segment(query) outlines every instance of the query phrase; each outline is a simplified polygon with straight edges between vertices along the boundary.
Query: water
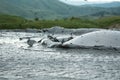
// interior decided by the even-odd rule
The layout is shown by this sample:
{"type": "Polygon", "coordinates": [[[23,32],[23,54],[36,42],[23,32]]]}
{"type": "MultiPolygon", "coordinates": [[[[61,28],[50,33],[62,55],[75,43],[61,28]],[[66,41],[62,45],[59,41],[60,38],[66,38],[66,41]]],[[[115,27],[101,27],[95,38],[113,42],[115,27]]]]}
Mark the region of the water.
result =
{"type": "Polygon", "coordinates": [[[30,49],[26,43],[26,40],[20,41],[19,40],[20,37],[26,37],[31,36],[34,38],[32,39],[39,40],[43,35],[44,34],[37,33],[33,33],[15,32],[1,32],[0,35],[0,80],[120,80],[120,51],[118,50],[105,50],[85,49],[70,49],[52,48],[48,48],[37,43],[32,47],[30,49]]]}

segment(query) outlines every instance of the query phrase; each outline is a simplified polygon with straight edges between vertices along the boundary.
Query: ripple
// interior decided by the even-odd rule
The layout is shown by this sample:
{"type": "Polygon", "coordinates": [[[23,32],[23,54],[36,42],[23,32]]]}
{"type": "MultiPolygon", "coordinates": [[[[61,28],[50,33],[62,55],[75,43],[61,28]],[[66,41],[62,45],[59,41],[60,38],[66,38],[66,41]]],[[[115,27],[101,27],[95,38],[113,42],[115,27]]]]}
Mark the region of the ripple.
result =
{"type": "Polygon", "coordinates": [[[0,80],[119,80],[120,78],[120,55],[119,51],[111,50],[105,50],[85,49],[67,49],[53,48],[49,48],[42,46],[39,44],[34,45],[34,47],[28,48],[25,42],[26,41],[19,41],[18,38],[20,37],[31,36],[35,38],[32,39],[36,38],[35,40],[37,40],[43,36],[39,36],[39,34],[27,33],[19,33],[13,32],[15,33],[5,32],[0,39],[0,49],[0,74],[0,80]],[[37,36],[37,39],[36,37],[33,36],[37,36]],[[7,33],[7,37],[6,35],[7,33]]]}

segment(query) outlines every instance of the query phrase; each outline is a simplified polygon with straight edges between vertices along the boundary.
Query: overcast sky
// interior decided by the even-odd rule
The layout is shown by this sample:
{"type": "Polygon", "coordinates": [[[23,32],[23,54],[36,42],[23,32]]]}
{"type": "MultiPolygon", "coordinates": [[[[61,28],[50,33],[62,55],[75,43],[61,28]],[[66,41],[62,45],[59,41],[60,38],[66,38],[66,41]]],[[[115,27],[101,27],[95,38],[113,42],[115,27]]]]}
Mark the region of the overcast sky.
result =
{"type": "Polygon", "coordinates": [[[98,3],[105,3],[109,2],[118,1],[120,2],[120,0],[86,0],[88,1],[82,0],[59,0],[69,4],[80,5],[85,4],[98,3]]]}

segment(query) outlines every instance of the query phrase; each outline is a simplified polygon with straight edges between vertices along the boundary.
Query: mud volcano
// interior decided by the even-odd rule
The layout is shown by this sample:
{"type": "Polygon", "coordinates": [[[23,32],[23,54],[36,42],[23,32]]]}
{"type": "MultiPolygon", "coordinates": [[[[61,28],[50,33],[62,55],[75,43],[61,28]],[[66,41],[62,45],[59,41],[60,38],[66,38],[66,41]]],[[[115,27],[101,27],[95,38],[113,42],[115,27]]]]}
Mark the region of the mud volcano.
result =
{"type": "Polygon", "coordinates": [[[88,33],[78,36],[75,38],[71,40],[64,43],[63,46],[72,47],[82,47],[80,46],[89,47],[107,47],[120,48],[120,32],[118,31],[104,30],[100,30],[102,31],[96,31],[88,33]]]}

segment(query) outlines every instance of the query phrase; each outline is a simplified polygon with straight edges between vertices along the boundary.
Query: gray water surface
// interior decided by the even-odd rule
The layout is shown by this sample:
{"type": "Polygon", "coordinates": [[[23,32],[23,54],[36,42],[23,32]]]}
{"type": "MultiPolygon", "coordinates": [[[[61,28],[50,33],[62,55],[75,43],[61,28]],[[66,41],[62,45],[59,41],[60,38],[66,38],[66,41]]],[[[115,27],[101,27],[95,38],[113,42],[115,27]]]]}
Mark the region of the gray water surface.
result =
{"type": "Polygon", "coordinates": [[[26,44],[26,40],[20,41],[19,40],[20,37],[26,37],[31,36],[34,38],[32,39],[39,40],[43,35],[44,34],[37,33],[33,33],[15,32],[1,32],[0,35],[0,80],[120,80],[120,51],[118,50],[105,50],[85,49],[70,49],[52,48],[48,48],[37,43],[32,47],[31,48],[26,44]]]}

